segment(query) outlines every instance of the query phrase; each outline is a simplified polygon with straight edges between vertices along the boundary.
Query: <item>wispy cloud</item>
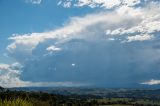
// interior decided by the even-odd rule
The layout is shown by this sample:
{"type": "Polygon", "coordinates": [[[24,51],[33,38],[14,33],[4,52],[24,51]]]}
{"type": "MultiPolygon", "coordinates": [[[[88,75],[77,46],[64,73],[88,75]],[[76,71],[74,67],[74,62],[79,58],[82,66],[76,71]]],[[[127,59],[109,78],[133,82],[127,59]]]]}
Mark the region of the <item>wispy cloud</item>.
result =
{"type": "MultiPolygon", "coordinates": [[[[109,0],[60,0],[58,3],[58,5],[61,5],[66,8],[66,5],[64,4],[68,4],[68,3],[73,6],[78,7],[88,6],[89,7],[94,8],[101,7],[99,8],[111,9],[116,7],[123,6],[133,7],[139,5],[143,3],[155,1],[157,0],[111,0],[113,1],[109,0]]],[[[67,7],[68,9],[68,6],[67,7]]]]}
{"type": "Polygon", "coordinates": [[[62,49],[57,47],[56,48],[53,44],[51,47],[50,45],[47,49],[46,47],[46,50],[52,52],[56,51],[60,51],[62,49]]]}
{"type": "Polygon", "coordinates": [[[160,80],[151,79],[151,80],[141,83],[141,84],[150,85],[159,85],[160,84],[160,80]]]}
{"type": "Polygon", "coordinates": [[[61,5],[65,8],[70,8],[72,4],[72,2],[70,1],[64,2],[60,1],[56,4],[59,6],[61,5]]]}
{"type": "Polygon", "coordinates": [[[27,3],[37,4],[41,4],[42,0],[26,0],[27,3]]]}
{"type": "Polygon", "coordinates": [[[154,36],[153,35],[149,35],[145,34],[146,35],[142,35],[128,36],[127,38],[127,42],[140,41],[150,40],[154,38],[154,36]]]}

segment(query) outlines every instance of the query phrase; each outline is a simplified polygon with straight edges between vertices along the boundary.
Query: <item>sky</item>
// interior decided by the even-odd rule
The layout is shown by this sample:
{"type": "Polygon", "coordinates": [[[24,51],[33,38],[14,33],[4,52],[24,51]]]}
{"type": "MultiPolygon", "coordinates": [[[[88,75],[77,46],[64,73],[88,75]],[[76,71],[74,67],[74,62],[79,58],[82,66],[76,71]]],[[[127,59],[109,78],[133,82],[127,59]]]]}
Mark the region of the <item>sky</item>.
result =
{"type": "Polygon", "coordinates": [[[0,0],[0,86],[7,87],[27,87],[31,86],[42,87],[55,87],[59,86],[66,87],[82,87],[86,86],[103,87],[126,87],[149,86],[160,85],[160,4],[160,0],[81,0],[0,0]]]}

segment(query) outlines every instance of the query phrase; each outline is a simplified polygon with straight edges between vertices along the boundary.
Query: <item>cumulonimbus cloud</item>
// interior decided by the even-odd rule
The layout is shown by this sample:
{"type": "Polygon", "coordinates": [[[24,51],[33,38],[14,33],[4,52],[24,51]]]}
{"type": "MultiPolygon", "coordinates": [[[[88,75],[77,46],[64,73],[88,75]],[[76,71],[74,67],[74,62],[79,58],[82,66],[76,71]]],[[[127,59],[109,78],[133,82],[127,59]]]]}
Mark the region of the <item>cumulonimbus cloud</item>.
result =
{"type": "MultiPolygon", "coordinates": [[[[73,17],[69,20],[71,21],[63,27],[52,31],[41,33],[35,33],[20,35],[16,34],[8,39],[15,41],[7,47],[8,51],[13,52],[11,51],[17,50],[21,51],[21,48],[23,49],[22,51],[28,52],[31,51],[40,43],[50,39],[60,39],[57,41],[67,41],[67,39],[78,38],[78,39],[96,36],[95,32],[104,34],[105,32],[106,34],[106,38],[113,37],[115,37],[115,35],[133,36],[132,38],[140,33],[139,37],[138,38],[142,37],[140,35],[146,35],[150,36],[154,35],[152,34],[159,31],[160,17],[159,19],[160,7],[156,4],[152,3],[150,4],[144,8],[137,8],[125,7],[123,6],[119,8],[114,11],[109,12],[105,12],[87,15],[84,17],[73,17]],[[93,28],[98,27],[93,33],[88,29],[95,29],[93,28]],[[158,8],[153,8],[156,6],[158,8]]],[[[147,38],[151,38],[153,37],[149,37],[147,38]]],[[[98,37],[100,36],[99,34],[98,37]]],[[[124,40],[126,39],[121,39],[124,40]]]]}
{"type": "MultiPolygon", "coordinates": [[[[12,42],[7,48],[9,57],[10,56],[19,62],[23,67],[18,75],[19,77],[14,77],[17,81],[14,82],[24,81],[30,84],[32,81],[37,82],[37,86],[43,84],[43,82],[66,82],[64,81],[70,82],[75,81],[73,82],[95,83],[103,86],[109,84],[114,83],[118,85],[122,84],[139,84],[139,81],[146,80],[151,77],[157,78],[154,75],[153,69],[159,70],[157,65],[159,61],[159,49],[154,49],[153,46],[155,45],[159,45],[157,38],[159,38],[158,31],[159,33],[159,28],[160,16],[159,18],[160,9],[159,4],[154,3],[150,3],[140,8],[133,7],[139,4],[140,0],[136,0],[128,1],[125,0],[122,2],[128,6],[123,5],[111,11],[105,11],[98,13],[94,13],[81,17],[72,17],[69,22],[62,27],[48,32],[38,33],[23,34],[23,35],[16,34],[9,38],[12,42]],[[38,75],[38,78],[34,77],[38,75]]],[[[90,3],[92,2],[86,0],[86,1],[77,2],[86,5],[98,5],[97,2],[101,6],[108,6],[105,8],[109,8],[108,2],[95,0],[95,3],[90,3]]],[[[82,4],[76,4],[78,6],[82,5],[82,4]]],[[[7,64],[7,69],[10,68],[7,64]]],[[[113,5],[110,4],[112,8],[113,5]]],[[[117,1],[117,5],[119,5],[117,1]]]]}

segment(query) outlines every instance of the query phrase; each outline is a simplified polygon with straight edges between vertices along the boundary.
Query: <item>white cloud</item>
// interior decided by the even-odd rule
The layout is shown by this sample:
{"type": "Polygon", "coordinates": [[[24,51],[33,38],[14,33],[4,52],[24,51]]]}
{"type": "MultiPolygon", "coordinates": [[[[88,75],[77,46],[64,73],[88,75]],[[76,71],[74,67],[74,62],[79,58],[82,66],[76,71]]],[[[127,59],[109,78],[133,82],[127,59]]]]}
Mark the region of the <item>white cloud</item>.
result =
{"type": "Polygon", "coordinates": [[[160,84],[160,80],[150,79],[152,80],[150,80],[146,82],[141,83],[141,84],[150,85],[159,85],[160,84]]]}
{"type": "Polygon", "coordinates": [[[65,8],[70,8],[72,4],[72,0],[68,0],[64,2],[65,1],[60,0],[57,4],[59,7],[61,5],[65,8]]]}
{"type": "MultiPolygon", "coordinates": [[[[33,56],[33,50],[37,48],[37,46],[46,42],[50,40],[54,41],[51,45],[58,45],[58,46],[72,39],[80,39],[91,40],[106,39],[114,41],[120,42],[124,42],[141,41],[150,40],[155,37],[155,39],[157,35],[154,35],[155,32],[160,31],[159,29],[160,25],[160,8],[157,4],[151,3],[142,8],[138,8],[126,7],[123,6],[112,11],[102,12],[90,14],[83,17],[71,17],[69,22],[64,25],[63,27],[50,31],[41,33],[33,33],[25,34],[21,35],[15,34],[11,37],[9,39],[14,41],[7,47],[8,53],[8,55],[13,57],[19,62],[23,62],[33,56]],[[19,56],[20,53],[23,56],[19,56]],[[118,36],[113,36],[113,35],[117,35],[118,36]]],[[[52,51],[60,51],[60,48],[55,47],[51,46],[52,47],[46,47],[48,52],[52,51]]]]}
{"type": "Polygon", "coordinates": [[[42,0],[26,0],[26,2],[34,4],[41,4],[42,0]]]}
{"type": "Polygon", "coordinates": [[[66,8],[70,8],[71,6],[71,2],[67,2],[66,4],[65,2],[63,6],[66,8]]]}
{"type": "Polygon", "coordinates": [[[74,63],[72,63],[71,66],[74,67],[77,65],[74,63]]]}
{"type": "Polygon", "coordinates": [[[20,72],[21,74],[20,70],[16,70],[15,67],[19,66],[18,65],[17,63],[12,65],[4,64],[0,64],[0,82],[1,86],[7,87],[10,86],[14,86],[21,81],[19,79],[20,72]]]}
{"type": "Polygon", "coordinates": [[[130,6],[134,6],[141,3],[141,0],[124,0],[121,2],[125,5],[130,6]]]}
{"type": "Polygon", "coordinates": [[[133,15],[133,17],[137,16],[141,16],[138,18],[143,18],[144,11],[140,8],[136,8],[125,6],[120,6],[120,7],[116,9],[116,12],[120,15],[124,16],[125,18],[125,16],[132,17],[133,15]]]}
{"type": "Polygon", "coordinates": [[[87,84],[76,83],[70,82],[38,82],[24,81],[20,79],[20,77],[21,71],[20,71],[22,66],[18,63],[15,63],[11,65],[5,64],[0,64],[0,85],[4,87],[10,88],[11,87],[22,87],[31,86],[37,87],[39,86],[48,87],[63,86],[68,87],[75,86],[73,87],[79,86],[83,86],[87,84]]]}
{"type": "MultiPolygon", "coordinates": [[[[8,39],[15,41],[7,47],[7,50],[11,53],[15,51],[25,51],[29,53],[32,53],[32,51],[38,44],[43,42],[47,40],[54,39],[60,39],[57,41],[62,42],[67,41],[67,39],[78,38],[80,39],[85,38],[92,37],[92,39],[97,37],[100,38],[99,33],[105,33],[105,29],[113,28],[118,25],[120,25],[123,23],[124,26],[129,24],[132,25],[132,23],[130,23],[131,20],[134,21],[134,24],[139,22],[139,20],[141,19],[137,19],[137,15],[131,15],[129,14],[127,18],[127,16],[123,16],[123,14],[119,14],[117,11],[114,11],[110,12],[104,12],[92,14],[87,15],[83,17],[74,17],[70,18],[70,22],[66,24],[61,28],[52,31],[41,33],[35,33],[20,35],[16,34],[8,39]],[[94,30],[94,32],[92,31],[90,31],[90,29],[94,30]],[[96,32],[98,33],[95,33],[96,32]]],[[[132,10],[131,12],[133,13],[132,10]]],[[[140,18],[140,16],[138,17],[140,18]]]]}
{"type": "Polygon", "coordinates": [[[155,37],[153,35],[143,34],[145,35],[140,35],[128,36],[127,38],[127,42],[138,41],[143,41],[153,39],[155,37]]]}
{"type": "Polygon", "coordinates": [[[52,46],[50,46],[45,50],[53,52],[56,51],[60,51],[62,49],[57,47],[56,48],[53,44],[52,46]]]}
{"type": "Polygon", "coordinates": [[[72,5],[76,7],[79,7],[88,6],[92,8],[101,7],[99,8],[111,9],[115,7],[124,6],[133,7],[142,3],[144,3],[156,1],[157,0],[143,0],[145,1],[139,0],[60,0],[57,5],[62,5],[63,7],[67,7],[63,4],[68,4],[68,2],[71,6],[72,5]]]}
{"type": "Polygon", "coordinates": [[[139,38],[140,39],[139,41],[149,40],[153,38],[153,34],[160,31],[160,7],[158,5],[160,4],[150,3],[147,8],[138,8],[124,7],[119,7],[121,8],[117,10],[119,14],[124,14],[124,17],[127,13],[130,16],[137,16],[137,20],[139,17],[140,21],[139,22],[132,25],[125,26],[121,26],[117,28],[111,30],[109,29],[106,30],[106,35],[114,36],[117,35],[117,36],[122,35],[120,36],[133,35],[128,37],[129,42],[134,41],[139,38]],[[156,7],[158,8],[153,8],[156,7]]]}
{"type": "Polygon", "coordinates": [[[91,36],[97,36],[99,32],[100,33],[105,33],[106,28],[107,30],[106,32],[107,36],[114,35],[124,35],[128,34],[133,36],[138,34],[136,33],[140,33],[140,35],[153,35],[151,34],[157,31],[160,31],[160,7],[156,4],[152,3],[147,6],[143,8],[137,8],[127,7],[123,6],[113,11],[109,12],[104,12],[87,15],[83,17],[73,17],[71,18],[69,23],[66,24],[61,28],[52,31],[41,33],[33,33],[29,34],[19,35],[18,34],[11,37],[9,39],[15,41],[7,47],[7,50],[11,53],[17,51],[24,51],[31,54],[33,49],[38,45],[38,44],[50,39],[62,39],[58,42],[63,42],[67,40],[67,39],[78,38],[85,38],[91,36]],[[91,26],[94,31],[90,31],[89,26],[90,28],[91,26]]]}
{"type": "Polygon", "coordinates": [[[120,5],[121,1],[120,3],[120,0],[111,0],[113,1],[109,0],[93,0],[95,1],[87,0],[78,0],[78,3],[73,5],[81,7],[82,6],[88,6],[92,8],[93,8],[98,6],[108,8],[112,8],[116,6],[120,5]]]}
{"type": "Polygon", "coordinates": [[[118,28],[111,31],[109,30],[106,31],[106,34],[115,35],[119,35],[130,34],[139,33],[146,34],[144,33],[148,34],[152,34],[152,33],[160,31],[160,16],[159,18],[160,14],[158,12],[159,12],[160,12],[160,11],[158,11],[157,12],[157,15],[152,15],[149,17],[145,17],[145,19],[137,25],[130,28],[118,28]]]}
{"type": "Polygon", "coordinates": [[[72,4],[71,1],[64,2],[60,1],[59,1],[57,5],[61,5],[65,8],[70,8],[72,4]]]}
{"type": "Polygon", "coordinates": [[[8,69],[9,65],[5,64],[0,64],[0,70],[4,70],[8,69]]]}
{"type": "Polygon", "coordinates": [[[114,41],[116,39],[112,38],[108,38],[109,41],[114,41]]]}
{"type": "Polygon", "coordinates": [[[46,39],[51,39],[56,37],[54,36],[55,34],[52,36],[52,32],[48,32],[46,33],[34,33],[30,34],[18,35],[14,34],[13,36],[9,38],[9,40],[13,40],[16,42],[14,42],[7,47],[7,50],[10,52],[14,52],[15,50],[20,51],[25,51],[27,53],[31,53],[34,48],[41,42],[42,42],[46,39]]]}

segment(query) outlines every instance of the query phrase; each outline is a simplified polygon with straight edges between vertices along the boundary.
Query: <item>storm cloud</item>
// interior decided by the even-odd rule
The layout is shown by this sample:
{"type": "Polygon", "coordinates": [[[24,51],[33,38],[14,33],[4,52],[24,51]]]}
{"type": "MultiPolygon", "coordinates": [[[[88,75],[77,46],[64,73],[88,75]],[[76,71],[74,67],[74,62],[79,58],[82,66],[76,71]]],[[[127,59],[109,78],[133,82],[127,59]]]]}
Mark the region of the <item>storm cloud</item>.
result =
{"type": "Polygon", "coordinates": [[[160,11],[159,2],[150,2],[146,1],[146,6],[140,5],[142,7],[136,7],[140,1],[136,0],[136,2],[121,6],[115,9],[109,11],[105,10],[97,13],[97,12],[81,17],[71,17],[69,22],[62,27],[47,32],[41,33],[33,33],[20,35],[16,34],[9,38],[12,42],[7,48],[8,52],[8,56],[14,58],[17,62],[23,66],[20,70],[21,72],[18,77],[21,81],[38,82],[47,82],[48,84],[54,82],[71,82],[70,86],[79,85],[86,85],[112,87],[121,87],[132,86],[140,84],[148,84],[146,83],[142,83],[152,79],[158,79],[160,71],[160,58],[159,39],[160,11]]]}

